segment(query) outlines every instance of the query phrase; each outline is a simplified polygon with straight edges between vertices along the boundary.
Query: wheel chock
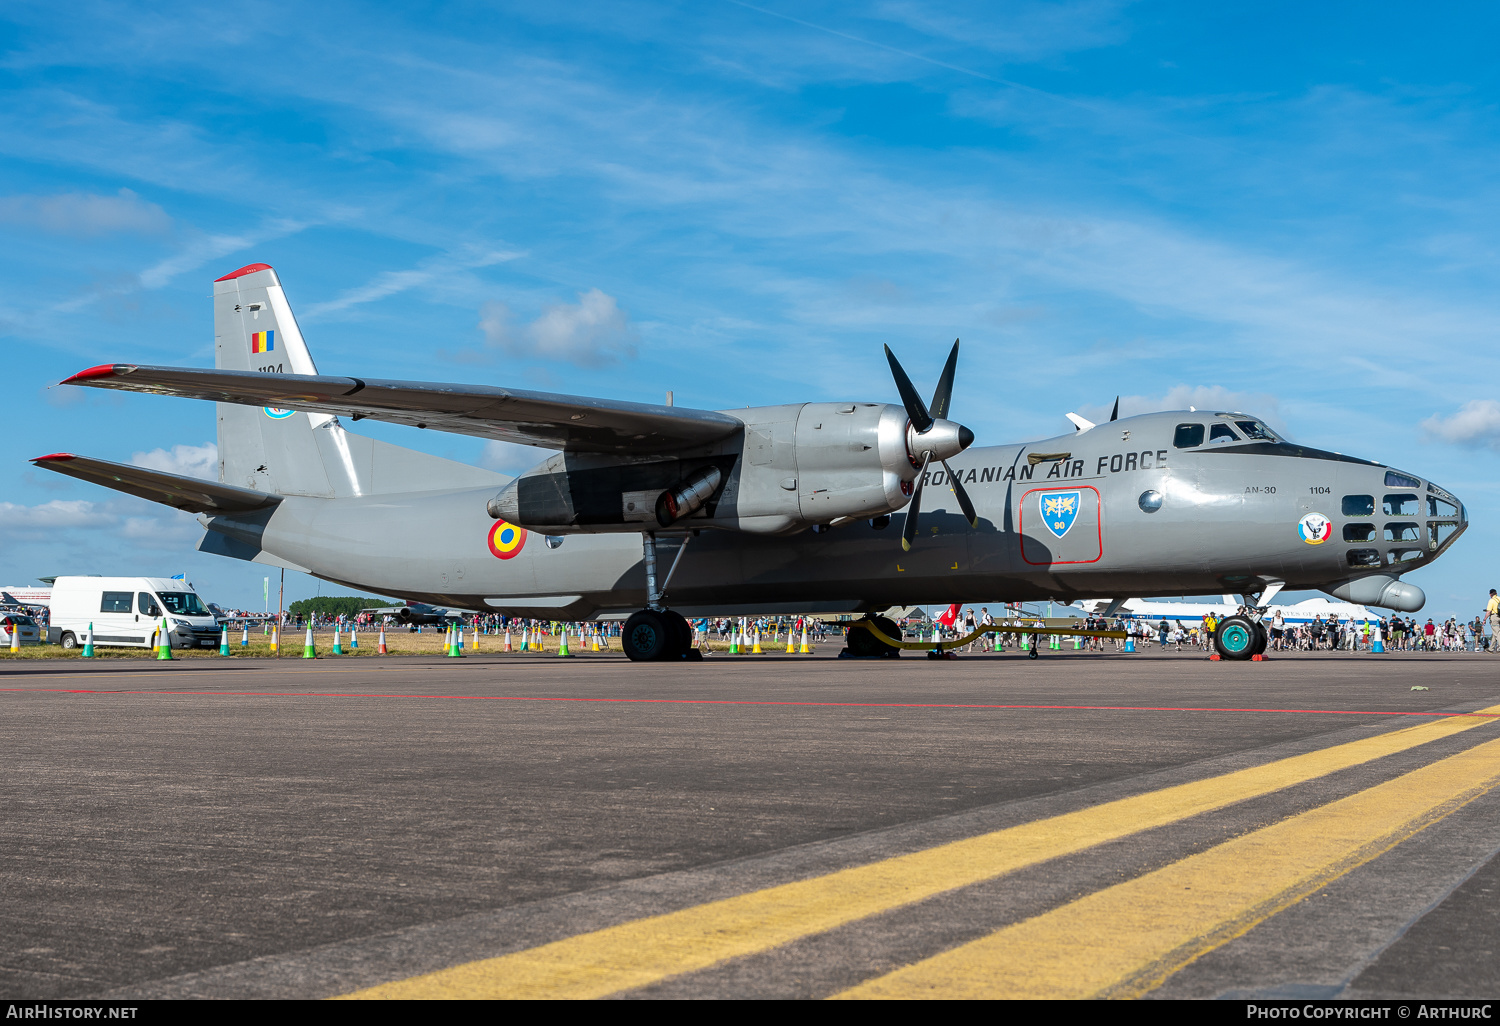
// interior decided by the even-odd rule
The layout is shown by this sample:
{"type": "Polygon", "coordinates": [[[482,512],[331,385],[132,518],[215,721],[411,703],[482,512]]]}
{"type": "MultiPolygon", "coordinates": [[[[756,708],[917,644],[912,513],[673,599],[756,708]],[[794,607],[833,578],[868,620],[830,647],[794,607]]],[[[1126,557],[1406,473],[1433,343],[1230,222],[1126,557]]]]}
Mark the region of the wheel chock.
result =
{"type": "Polygon", "coordinates": [[[1210,654],[1209,659],[1212,661],[1222,661],[1221,656],[1217,652],[1210,654]]]}

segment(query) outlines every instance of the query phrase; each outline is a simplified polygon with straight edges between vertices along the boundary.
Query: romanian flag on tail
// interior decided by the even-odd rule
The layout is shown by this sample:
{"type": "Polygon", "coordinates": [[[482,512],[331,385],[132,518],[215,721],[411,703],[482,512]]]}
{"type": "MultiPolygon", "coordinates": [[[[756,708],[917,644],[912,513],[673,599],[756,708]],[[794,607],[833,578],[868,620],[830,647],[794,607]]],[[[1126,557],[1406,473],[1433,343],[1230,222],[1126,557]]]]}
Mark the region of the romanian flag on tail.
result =
{"type": "Polygon", "coordinates": [[[274,351],[274,330],[251,333],[251,346],[252,354],[260,354],[274,351]]]}

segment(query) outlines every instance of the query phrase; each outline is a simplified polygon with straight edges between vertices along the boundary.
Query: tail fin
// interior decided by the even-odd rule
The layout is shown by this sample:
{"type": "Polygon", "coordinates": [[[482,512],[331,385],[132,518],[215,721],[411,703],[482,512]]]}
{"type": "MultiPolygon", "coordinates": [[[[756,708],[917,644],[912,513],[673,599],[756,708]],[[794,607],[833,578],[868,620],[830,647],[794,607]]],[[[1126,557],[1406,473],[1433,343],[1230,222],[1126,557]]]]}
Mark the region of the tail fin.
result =
{"type": "MultiPolygon", "coordinates": [[[[220,479],[223,483],[279,494],[342,497],[503,483],[507,479],[491,472],[347,433],[334,416],[222,403],[216,404],[220,479]]],[[[317,370],[273,267],[256,262],[214,281],[215,368],[283,374],[317,374],[317,370]]]]}

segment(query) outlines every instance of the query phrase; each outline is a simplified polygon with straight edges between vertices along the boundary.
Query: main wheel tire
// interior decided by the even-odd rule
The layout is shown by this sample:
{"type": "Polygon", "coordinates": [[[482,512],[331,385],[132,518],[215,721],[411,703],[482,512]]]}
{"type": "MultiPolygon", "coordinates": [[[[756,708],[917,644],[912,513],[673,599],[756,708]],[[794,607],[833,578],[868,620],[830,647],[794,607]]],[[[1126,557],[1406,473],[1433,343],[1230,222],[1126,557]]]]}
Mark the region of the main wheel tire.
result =
{"type": "Polygon", "coordinates": [[[1268,630],[1263,622],[1256,622],[1255,626],[1256,630],[1256,641],[1253,650],[1252,655],[1262,655],[1267,650],[1269,643],[1269,634],[1268,630]]]}
{"type": "Polygon", "coordinates": [[[63,632],[60,638],[60,644],[63,649],[70,650],[79,647],[76,636],[71,632],[63,632]]]}
{"type": "Polygon", "coordinates": [[[674,625],[662,614],[650,609],[637,612],[627,620],[621,635],[622,646],[628,658],[634,661],[657,661],[667,657],[667,653],[671,650],[674,625]]]}
{"type": "Polygon", "coordinates": [[[676,659],[686,658],[692,646],[692,630],[685,617],[673,610],[662,610],[662,615],[667,622],[669,631],[669,651],[661,658],[676,659]]]}
{"type": "MultiPolygon", "coordinates": [[[[900,654],[900,650],[885,643],[864,627],[852,626],[847,631],[847,647],[852,655],[860,657],[892,657],[900,654]]],[[[886,617],[870,617],[867,622],[888,637],[901,638],[900,628],[886,617]]]]}
{"type": "Polygon", "coordinates": [[[1215,647],[1221,658],[1228,660],[1248,660],[1254,655],[1258,637],[1255,623],[1243,616],[1230,616],[1221,621],[1214,635],[1215,647]]]}

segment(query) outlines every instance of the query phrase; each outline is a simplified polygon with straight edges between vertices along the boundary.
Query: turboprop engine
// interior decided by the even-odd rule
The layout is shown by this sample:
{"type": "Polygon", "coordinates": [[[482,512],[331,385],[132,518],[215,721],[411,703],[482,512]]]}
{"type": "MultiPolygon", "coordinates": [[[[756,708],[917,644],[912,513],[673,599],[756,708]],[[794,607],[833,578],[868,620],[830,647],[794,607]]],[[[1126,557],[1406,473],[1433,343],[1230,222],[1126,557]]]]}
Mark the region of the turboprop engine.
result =
{"type": "MultiPolygon", "coordinates": [[[[743,423],[741,431],[705,449],[655,456],[625,457],[593,453],[560,452],[518,477],[488,503],[489,515],[517,526],[552,533],[592,533],[706,527],[772,535],[890,514],[921,498],[918,479],[932,460],[945,461],[969,446],[975,437],[967,428],[945,418],[959,346],[954,343],[930,411],[887,349],[904,406],[876,403],[813,403],[722,411],[743,423]]],[[[960,485],[954,488],[967,517],[973,522],[972,506],[960,485]]],[[[903,543],[915,532],[915,516],[909,516],[903,543]]]]}

